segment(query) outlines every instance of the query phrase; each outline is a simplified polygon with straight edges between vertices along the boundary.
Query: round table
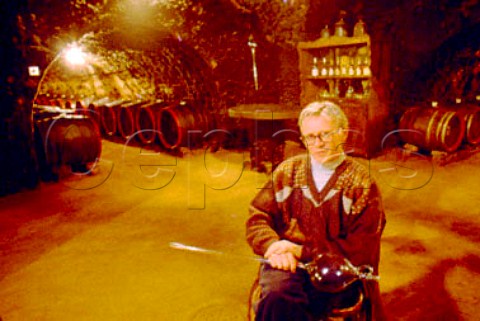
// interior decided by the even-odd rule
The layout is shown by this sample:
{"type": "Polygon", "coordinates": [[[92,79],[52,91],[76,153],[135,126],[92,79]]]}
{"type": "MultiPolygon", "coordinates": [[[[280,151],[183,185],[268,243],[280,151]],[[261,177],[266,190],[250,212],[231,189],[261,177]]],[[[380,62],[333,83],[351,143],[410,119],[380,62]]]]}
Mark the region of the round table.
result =
{"type": "Polygon", "coordinates": [[[258,120],[293,120],[297,119],[300,110],[288,109],[278,104],[241,104],[228,109],[228,113],[229,117],[236,118],[240,118],[258,120]]]}
{"type": "Polygon", "coordinates": [[[284,158],[285,140],[287,135],[297,137],[300,135],[296,129],[296,123],[300,109],[288,109],[278,104],[241,104],[228,109],[228,114],[230,118],[241,120],[248,131],[248,139],[251,143],[250,154],[251,167],[256,170],[269,172],[275,168],[284,158]]]}

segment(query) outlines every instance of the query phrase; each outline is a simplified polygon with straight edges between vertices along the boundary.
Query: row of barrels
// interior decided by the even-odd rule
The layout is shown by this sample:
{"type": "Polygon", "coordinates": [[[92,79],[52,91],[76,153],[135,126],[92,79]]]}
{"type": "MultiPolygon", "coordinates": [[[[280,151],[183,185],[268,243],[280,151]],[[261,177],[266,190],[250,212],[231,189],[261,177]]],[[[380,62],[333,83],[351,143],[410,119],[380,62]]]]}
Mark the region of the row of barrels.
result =
{"type": "Polygon", "coordinates": [[[58,107],[64,109],[70,109],[74,108],[77,101],[79,101],[80,100],[73,98],[75,97],[68,98],[63,95],[61,96],[57,95],[53,96],[42,94],[35,96],[35,99],[34,104],[38,106],[45,106],[58,107]]]}
{"type": "Polygon", "coordinates": [[[108,137],[119,136],[126,140],[137,139],[143,144],[152,144],[158,139],[165,148],[173,150],[179,147],[192,147],[200,143],[209,125],[203,114],[187,103],[168,104],[162,101],[149,102],[113,101],[104,99],[85,105],[77,101],[72,109],[64,106],[53,105],[49,102],[45,105],[34,104],[34,123],[35,146],[40,172],[43,178],[58,176],[59,169],[64,165],[70,165],[73,171],[79,171],[88,173],[88,165],[98,161],[101,151],[101,136],[108,137]]]}
{"type": "Polygon", "coordinates": [[[468,147],[475,147],[480,145],[480,108],[473,105],[466,105],[457,107],[431,107],[427,108],[416,106],[406,109],[400,118],[398,126],[400,139],[405,143],[411,144],[428,151],[436,151],[453,152],[461,148],[468,147]]]}
{"type": "Polygon", "coordinates": [[[168,103],[162,100],[154,101],[132,101],[103,99],[85,104],[79,101],[75,102],[74,105],[68,104],[62,108],[70,107],[72,112],[88,116],[96,121],[104,137],[120,136],[125,140],[137,140],[143,144],[152,144],[158,140],[164,148],[172,150],[181,147],[190,147],[199,143],[198,135],[193,135],[191,131],[197,131],[204,134],[209,129],[209,124],[205,114],[197,110],[193,105],[183,101],[176,103],[168,103]]]}

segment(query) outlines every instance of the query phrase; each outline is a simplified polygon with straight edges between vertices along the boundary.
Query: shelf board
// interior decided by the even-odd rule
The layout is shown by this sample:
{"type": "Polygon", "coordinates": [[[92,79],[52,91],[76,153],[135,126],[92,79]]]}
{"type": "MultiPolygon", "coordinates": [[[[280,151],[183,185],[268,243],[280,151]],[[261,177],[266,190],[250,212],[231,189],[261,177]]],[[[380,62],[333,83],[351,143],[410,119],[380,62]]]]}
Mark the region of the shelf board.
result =
{"type": "Polygon", "coordinates": [[[370,37],[368,36],[354,37],[345,37],[331,36],[328,38],[319,38],[316,40],[309,42],[299,42],[296,46],[300,49],[317,49],[333,47],[340,47],[357,46],[368,45],[370,41],[370,37]]]}
{"type": "Polygon", "coordinates": [[[306,76],[305,79],[314,81],[315,80],[327,80],[334,79],[332,80],[343,79],[356,79],[367,80],[371,78],[371,76],[367,76],[361,75],[363,76],[351,75],[353,76],[345,75],[339,75],[337,76],[306,76]]]}
{"type": "Polygon", "coordinates": [[[368,103],[369,99],[368,95],[367,97],[358,98],[354,97],[329,97],[324,99],[326,100],[330,100],[337,103],[341,105],[346,104],[358,104],[360,105],[354,107],[359,107],[362,105],[360,104],[368,103]]]}

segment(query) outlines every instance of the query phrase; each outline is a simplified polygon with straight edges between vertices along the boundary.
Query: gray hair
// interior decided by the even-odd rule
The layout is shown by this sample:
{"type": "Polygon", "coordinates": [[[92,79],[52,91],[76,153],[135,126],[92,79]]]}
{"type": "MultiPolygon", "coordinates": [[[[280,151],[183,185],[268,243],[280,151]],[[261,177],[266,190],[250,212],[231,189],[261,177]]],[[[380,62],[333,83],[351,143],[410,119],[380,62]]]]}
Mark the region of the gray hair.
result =
{"type": "Polygon", "coordinates": [[[300,129],[302,124],[302,123],[306,117],[315,116],[319,116],[325,114],[333,120],[337,128],[348,129],[348,119],[344,112],[338,105],[332,102],[328,101],[315,101],[308,104],[300,113],[298,120],[298,125],[300,129]]]}

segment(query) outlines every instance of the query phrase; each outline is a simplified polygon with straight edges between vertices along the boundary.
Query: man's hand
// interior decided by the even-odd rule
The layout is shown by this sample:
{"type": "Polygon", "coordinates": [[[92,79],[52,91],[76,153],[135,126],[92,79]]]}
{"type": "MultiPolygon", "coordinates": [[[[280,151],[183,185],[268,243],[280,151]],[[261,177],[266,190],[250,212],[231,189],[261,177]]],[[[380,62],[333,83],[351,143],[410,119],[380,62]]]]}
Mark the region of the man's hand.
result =
{"type": "Polygon", "coordinates": [[[299,245],[286,240],[283,240],[272,243],[265,253],[264,257],[269,260],[270,265],[275,268],[285,270],[290,270],[293,274],[296,270],[297,264],[297,260],[301,257],[302,247],[299,245]]]}

